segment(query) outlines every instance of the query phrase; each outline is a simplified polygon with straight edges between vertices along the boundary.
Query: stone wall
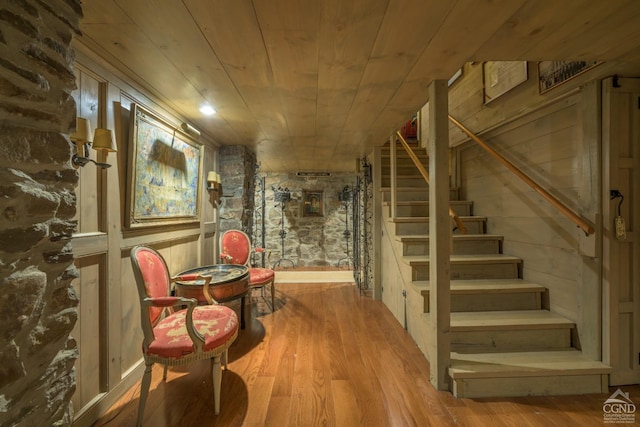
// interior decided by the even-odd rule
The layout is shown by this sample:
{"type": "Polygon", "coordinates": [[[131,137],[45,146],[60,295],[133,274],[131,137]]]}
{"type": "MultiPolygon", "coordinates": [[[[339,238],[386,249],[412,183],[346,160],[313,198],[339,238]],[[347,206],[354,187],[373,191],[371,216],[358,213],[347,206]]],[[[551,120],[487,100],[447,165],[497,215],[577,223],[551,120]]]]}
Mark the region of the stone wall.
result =
{"type": "Polygon", "coordinates": [[[219,148],[219,163],[222,186],[222,195],[219,210],[219,227],[220,233],[232,229],[239,229],[251,236],[252,232],[254,201],[253,197],[254,191],[254,169],[256,162],[256,156],[244,146],[224,146],[219,148]]]}
{"type": "MultiPolygon", "coordinates": [[[[297,267],[314,266],[326,266],[337,267],[340,260],[347,257],[347,244],[344,234],[346,227],[345,219],[349,224],[348,228],[351,233],[349,241],[349,256],[353,255],[352,249],[353,227],[352,219],[353,207],[351,201],[348,206],[348,212],[346,218],[344,204],[339,199],[338,194],[346,185],[353,187],[356,183],[356,173],[333,173],[328,177],[300,177],[294,174],[283,174],[269,173],[260,175],[265,176],[265,231],[266,251],[268,255],[268,264],[272,265],[281,258],[290,259],[297,267]],[[322,217],[303,216],[303,190],[323,191],[324,204],[322,217]],[[274,201],[274,189],[287,188],[291,191],[291,201],[285,203],[284,216],[279,202],[274,201]],[[280,235],[282,229],[283,217],[286,236],[284,242],[284,254],[282,254],[282,241],[280,235]]],[[[256,206],[260,205],[260,194],[256,193],[256,206]]],[[[282,263],[282,267],[288,267],[292,263],[282,263]]],[[[345,260],[340,263],[341,268],[345,266],[345,260]]]]}
{"type": "Polygon", "coordinates": [[[67,136],[75,121],[75,103],[70,94],[75,87],[71,41],[74,34],[79,34],[80,2],[71,0],[61,1],[51,0],[47,2],[12,1],[0,4],[0,290],[0,425],[70,425],[73,417],[70,400],[75,388],[73,365],[77,355],[75,341],[68,336],[77,318],[77,299],[70,283],[77,275],[69,242],[76,225],[73,220],[76,204],[74,190],[79,175],[70,165],[71,145],[67,136]]]}

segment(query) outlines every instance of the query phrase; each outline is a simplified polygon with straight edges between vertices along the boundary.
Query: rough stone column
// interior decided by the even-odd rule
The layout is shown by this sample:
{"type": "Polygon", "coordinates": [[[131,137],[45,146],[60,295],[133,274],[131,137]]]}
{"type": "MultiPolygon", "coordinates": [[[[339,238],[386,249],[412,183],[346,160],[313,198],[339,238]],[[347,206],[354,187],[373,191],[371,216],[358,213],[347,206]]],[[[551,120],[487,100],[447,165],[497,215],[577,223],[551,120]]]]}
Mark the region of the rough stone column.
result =
{"type": "Polygon", "coordinates": [[[0,341],[0,425],[71,425],[73,415],[70,401],[75,389],[74,364],[77,354],[76,342],[68,336],[77,319],[77,299],[70,283],[77,275],[69,242],[76,225],[74,220],[76,202],[74,192],[79,174],[70,166],[71,146],[67,136],[75,121],[75,103],[70,94],[75,87],[73,69],[74,59],[70,45],[73,34],[79,34],[78,23],[82,13],[79,1],[62,1],[50,0],[46,2],[4,1],[0,3],[0,341]]]}
{"type": "Polygon", "coordinates": [[[243,146],[224,146],[219,149],[220,159],[220,171],[222,183],[222,194],[219,219],[219,228],[220,232],[232,229],[240,229],[252,237],[254,201],[254,167],[256,163],[256,156],[243,146]]]}

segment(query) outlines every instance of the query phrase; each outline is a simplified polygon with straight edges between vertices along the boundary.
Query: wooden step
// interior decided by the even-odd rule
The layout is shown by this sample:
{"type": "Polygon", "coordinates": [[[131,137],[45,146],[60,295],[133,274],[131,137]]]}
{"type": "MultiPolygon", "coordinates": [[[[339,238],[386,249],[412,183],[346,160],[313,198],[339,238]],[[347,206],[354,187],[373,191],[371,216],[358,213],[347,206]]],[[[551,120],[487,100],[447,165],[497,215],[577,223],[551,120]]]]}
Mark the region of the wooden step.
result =
{"type": "MultiPolygon", "coordinates": [[[[502,246],[503,236],[490,234],[454,234],[452,236],[452,254],[497,254],[502,252],[502,246]]],[[[402,243],[403,251],[403,255],[407,256],[420,255],[429,255],[429,235],[402,235],[396,236],[396,240],[402,243]]]]}
{"type": "MultiPolygon", "coordinates": [[[[547,290],[543,285],[520,279],[482,279],[480,280],[454,280],[450,281],[451,303],[451,312],[486,311],[541,310],[542,294],[547,290]]],[[[430,281],[412,281],[412,286],[420,292],[424,299],[424,313],[429,312],[430,281]]]]}
{"type": "Polygon", "coordinates": [[[488,311],[466,312],[452,312],[450,329],[451,333],[451,350],[463,353],[554,350],[571,348],[571,331],[575,326],[573,322],[559,315],[546,310],[518,310],[516,311],[488,311]]]}
{"type": "MultiPolygon", "coordinates": [[[[399,187],[411,187],[428,188],[428,184],[420,174],[415,174],[407,173],[396,176],[396,185],[399,187]]],[[[382,187],[390,187],[391,179],[389,175],[382,175],[382,187]]]]}
{"type": "MultiPolygon", "coordinates": [[[[426,201],[398,201],[396,204],[396,215],[401,217],[422,216],[429,216],[429,202],[425,200],[426,201]]],[[[472,212],[473,202],[464,200],[449,200],[449,206],[460,216],[471,216],[472,212]]]]}
{"type": "MultiPolygon", "coordinates": [[[[398,155],[396,159],[396,170],[402,167],[406,167],[411,166],[414,170],[418,170],[412,158],[405,154],[406,155],[398,155]]],[[[391,169],[390,158],[388,157],[382,156],[381,172],[384,174],[388,174],[391,169]]],[[[428,168],[428,159],[425,154],[417,156],[421,164],[425,169],[428,168]]]]}
{"type": "MultiPolygon", "coordinates": [[[[428,161],[429,157],[427,154],[427,149],[419,147],[411,147],[411,151],[421,160],[428,161]]],[[[411,158],[405,149],[400,149],[396,151],[396,160],[401,159],[411,159],[411,158]]],[[[391,161],[391,152],[388,150],[383,150],[379,153],[383,163],[391,161]]]]}
{"type": "MultiPolygon", "coordinates": [[[[397,201],[427,201],[429,197],[429,193],[427,188],[403,187],[397,187],[397,201]]],[[[391,200],[390,187],[381,187],[382,196],[383,202],[388,202],[391,200]]],[[[459,196],[459,189],[455,188],[450,188],[450,200],[458,200],[459,196]]]]}
{"type": "MultiPolygon", "coordinates": [[[[399,217],[397,216],[391,220],[395,225],[395,232],[397,236],[419,234],[423,235],[429,232],[429,217],[399,217]]],[[[487,217],[481,216],[459,216],[459,218],[467,229],[467,234],[485,234],[486,226],[487,217]]],[[[455,222],[451,221],[452,231],[455,227],[455,222]]],[[[456,228],[453,232],[460,234],[460,230],[456,228]]]]}
{"type": "MultiPolygon", "coordinates": [[[[450,258],[451,280],[458,280],[489,279],[513,279],[521,277],[520,271],[522,260],[517,257],[501,254],[479,255],[457,255],[453,254],[450,258]]],[[[403,256],[402,260],[412,268],[412,280],[429,280],[429,267],[430,261],[428,256],[403,256]]]]}
{"type": "MultiPolygon", "coordinates": [[[[395,168],[396,177],[401,176],[414,175],[418,175],[422,176],[418,170],[418,168],[412,160],[398,161],[395,168]]],[[[381,178],[383,182],[391,182],[391,166],[388,165],[386,166],[383,165],[380,169],[381,178]]],[[[428,166],[425,164],[421,165],[428,171],[428,166]]]]}
{"type": "Polygon", "coordinates": [[[611,368],[602,362],[589,359],[576,349],[553,351],[482,353],[466,354],[451,352],[451,365],[448,370],[453,386],[453,394],[459,398],[529,396],[564,395],[600,393],[608,393],[608,378],[611,368]]]}
{"type": "Polygon", "coordinates": [[[563,317],[547,310],[518,310],[516,311],[471,312],[452,313],[451,318],[451,331],[460,332],[482,330],[514,330],[547,329],[560,328],[569,329],[573,327],[574,323],[563,317]]]}
{"type": "MultiPolygon", "coordinates": [[[[406,177],[410,176],[415,175],[419,176],[424,183],[424,180],[417,167],[412,161],[406,161],[402,162],[398,162],[395,169],[396,179],[397,179],[403,176],[406,177]]],[[[381,181],[389,183],[391,179],[391,168],[382,166],[381,171],[381,181]]],[[[427,165],[422,166],[427,170],[427,165]]]]}

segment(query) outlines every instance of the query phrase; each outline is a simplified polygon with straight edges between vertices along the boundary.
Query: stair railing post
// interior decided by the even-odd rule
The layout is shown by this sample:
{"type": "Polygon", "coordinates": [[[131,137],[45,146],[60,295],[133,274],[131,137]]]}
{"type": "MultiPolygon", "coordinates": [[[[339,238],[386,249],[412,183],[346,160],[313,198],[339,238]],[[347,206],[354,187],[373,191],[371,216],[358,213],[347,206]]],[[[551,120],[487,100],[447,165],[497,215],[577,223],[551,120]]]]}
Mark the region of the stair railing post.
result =
{"type": "Polygon", "coordinates": [[[389,140],[390,152],[390,218],[396,218],[397,204],[397,176],[396,178],[397,170],[397,143],[396,139],[394,135],[392,135],[389,140]]]}
{"type": "Polygon", "coordinates": [[[450,313],[450,272],[451,232],[449,210],[449,199],[450,195],[448,161],[449,140],[448,107],[448,86],[446,80],[435,80],[429,87],[430,108],[429,113],[429,169],[431,180],[429,187],[429,252],[430,261],[429,274],[430,289],[429,298],[430,312],[428,350],[430,365],[430,381],[437,390],[450,390],[450,382],[448,374],[451,358],[450,313]]]}

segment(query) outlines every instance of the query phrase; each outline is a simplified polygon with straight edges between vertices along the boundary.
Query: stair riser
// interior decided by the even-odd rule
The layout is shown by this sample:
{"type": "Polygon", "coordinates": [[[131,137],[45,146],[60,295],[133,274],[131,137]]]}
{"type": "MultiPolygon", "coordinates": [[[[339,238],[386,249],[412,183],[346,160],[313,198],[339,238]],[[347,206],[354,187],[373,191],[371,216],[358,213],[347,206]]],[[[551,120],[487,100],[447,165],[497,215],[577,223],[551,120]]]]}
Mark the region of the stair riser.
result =
{"type": "MultiPolygon", "coordinates": [[[[429,234],[429,222],[417,222],[415,223],[396,223],[396,235],[402,236],[420,234],[429,234]]],[[[462,220],[467,230],[467,234],[484,234],[485,229],[484,220],[475,218],[466,218],[462,220]]],[[[453,229],[455,225],[452,221],[451,228],[453,229]]],[[[455,230],[455,233],[459,233],[459,230],[455,230]]]]}
{"type": "MultiPolygon", "coordinates": [[[[451,299],[451,312],[493,311],[528,310],[539,310],[541,307],[541,298],[539,292],[499,293],[469,294],[460,295],[452,292],[451,299]]],[[[424,312],[429,313],[429,302],[428,293],[424,293],[424,312]]]]}
{"type": "MultiPolygon", "coordinates": [[[[451,280],[492,279],[510,279],[519,277],[519,267],[517,263],[485,263],[481,264],[451,264],[451,280]]],[[[429,265],[419,265],[412,268],[412,280],[429,280],[429,265]]]]}
{"type": "MultiPolygon", "coordinates": [[[[453,239],[452,254],[466,255],[475,254],[500,254],[500,242],[498,239],[486,240],[459,240],[453,239]]],[[[403,243],[403,255],[407,256],[418,255],[429,255],[429,241],[422,241],[420,242],[407,242],[403,243]]]]}
{"type": "MultiPolygon", "coordinates": [[[[396,169],[400,167],[413,167],[415,171],[416,168],[412,159],[407,155],[403,156],[396,156],[396,169]]],[[[391,163],[390,158],[383,158],[382,161],[381,171],[388,173],[391,168],[391,163]]],[[[418,158],[422,165],[427,169],[428,167],[428,158],[424,155],[420,156],[418,154],[418,158]]]]}
{"type": "Polygon", "coordinates": [[[544,329],[506,330],[483,330],[458,332],[452,329],[451,336],[451,351],[463,353],[475,352],[480,352],[484,353],[491,352],[526,351],[551,350],[569,349],[571,345],[570,329],[566,328],[556,329],[542,328],[544,329]]]}
{"type": "MultiPolygon", "coordinates": [[[[396,166],[395,173],[396,178],[401,178],[404,176],[410,176],[415,175],[416,177],[420,176],[421,181],[424,182],[424,180],[421,176],[421,173],[419,168],[413,164],[413,162],[409,160],[409,161],[403,163],[396,166]]],[[[383,181],[389,181],[392,174],[390,167],[384,167],[384,165],[381,169],[381,177],[383,181]]],[[[424,170],[429,174],[427,165],[423,164],[424,170]]]]}
{"type": "MultiPolygon", "coordinates": [[[[416,177],[396,178],[396,186],[401,187],[406,187],[423,188],[428,189],[428,185],[425,181],[421,176],[416,177]]],[[[390,179],[383,179],[383,184],[386,180],[387,184],[388,182],[387,186],[390,186],[390,179]]]]}
{"type": "MultiPolygon", "coordinates": [[[[424,205],[400,205],[396,207],[396,215],[401,217],[420,216],[429,216],[429,205],[428,204],[424,205]]],[[[471,204],[453,204],[450,205],[456,214],[460,216],[471,216],[471,204]]]]}
{"type": "Polygon", "coordinates": [[[594,375],[549,376],[496,378],[470,378],[453,380],[453,394],[458,398],[499,397],[526,396],[547,396],[593,394],[608,393],[608,389],[605,385],[607,375],[592,374],[594,375]]]}
{"type": "MultiPolygon", "coordinates": [[[[403,175],[415,175],[420,174],[419,170],[414,164],[410,161],[405,164],[401,164],[397,166],[395,171],[396,177],[403,175]]],[[[381,167],[381,173],[383,181],[390,181],[391,171],[389,167],[381,167]]],[[[425,171],[427,168],[425,165],[425,171]]],[[[424,182],[424,180],[421,181],[424,182]]]]}
{"type": "MultiPolygon", "coordinates": [[[[421,191],[402,191],[398,191],[396,196],[398,201],[424,201],[428,200],[429,195],[427,190],[421,191]]],[[[383,196],[383,201],[387,202],[391,202],[391,191],[386,191],[383,196]]]]}
{"type": "MultiPolygon", "coordinates": [[[[397,201],[427,201],[429,198],[429,194],[428,189],[425,188],[424,190],[416,191],[407,191],[399,190],[397,193],[397,201]]],[[[457,189],[450,189],[450,200],[457,200],[458,196],[458,192],[457,189]]],[[[391,198],[390,190],[383,193],[383,202],[390,202],[391,198]]]]}

